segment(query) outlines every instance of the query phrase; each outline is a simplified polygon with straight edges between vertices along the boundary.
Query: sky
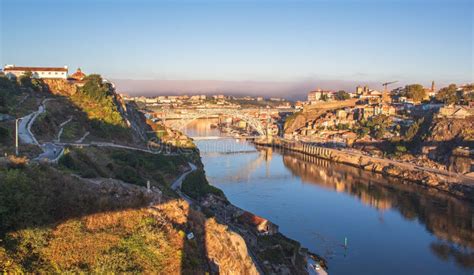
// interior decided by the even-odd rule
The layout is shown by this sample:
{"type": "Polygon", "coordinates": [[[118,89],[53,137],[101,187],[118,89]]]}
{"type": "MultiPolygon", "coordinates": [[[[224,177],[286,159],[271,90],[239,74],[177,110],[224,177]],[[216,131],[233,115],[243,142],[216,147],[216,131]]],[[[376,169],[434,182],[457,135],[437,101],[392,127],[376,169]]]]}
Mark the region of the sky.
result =
{"type": "Polygon", "coordinates": [[[299,96],[314,88],[354,90],[357,84],[369,84],[379,89],[382,82],[398,80],[399,86],[409,83],[429,85],[433,79],[438,85],[473,82],[473,0],[416,0],[380,1],[371,0],[281,1],[227,1],[134,1],[112,0],[82,1],[1,0],[0,64],[38,66],[69,66],[70,70],[80,67],[87,73],[98,73],[115,81],[120,89],[130,94],[214,92],[275,94],[290,97],[299,96]]]}

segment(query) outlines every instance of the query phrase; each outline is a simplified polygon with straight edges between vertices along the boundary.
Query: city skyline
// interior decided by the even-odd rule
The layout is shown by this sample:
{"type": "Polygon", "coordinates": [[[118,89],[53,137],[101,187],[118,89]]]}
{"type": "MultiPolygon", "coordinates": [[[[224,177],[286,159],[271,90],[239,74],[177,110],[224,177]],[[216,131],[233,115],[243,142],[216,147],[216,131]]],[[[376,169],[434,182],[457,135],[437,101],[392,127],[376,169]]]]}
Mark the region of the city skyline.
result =
{"type": "Polygon", "coordinates": [[[296,98],[317,87],[328,89],[347,89],[359,84],[367,84],[380,89],[383,82],[398,80],[400,85],[417,82],[427,86],[433,79],[440,87],[452,83],[472,82],[472,3],[468,1],[434,1],[387,1],[376,3],[372,1],[296,2],[279,1],[277,6],[269,2],[229,1],[221,3],[213,1],[188,1],[176,3],[167,1],[153,3],[149,1],[87,2],[82,3],[51,1],[2,1],[2,48],[0,58],[2,64],[42,66],[59,66],[68,65],[71,71],[80,66],[88,73],[101,72],[104,76],[117,82],[120,89],[130,94],[216,92],[251,94],[261,91],[266,95],[275,94],[296,98]],[[32,39],[36,41],[47,41],[33,46],[29,43],[32,39]],[[31,26],[41,26],[41,32],[31,26]]]}

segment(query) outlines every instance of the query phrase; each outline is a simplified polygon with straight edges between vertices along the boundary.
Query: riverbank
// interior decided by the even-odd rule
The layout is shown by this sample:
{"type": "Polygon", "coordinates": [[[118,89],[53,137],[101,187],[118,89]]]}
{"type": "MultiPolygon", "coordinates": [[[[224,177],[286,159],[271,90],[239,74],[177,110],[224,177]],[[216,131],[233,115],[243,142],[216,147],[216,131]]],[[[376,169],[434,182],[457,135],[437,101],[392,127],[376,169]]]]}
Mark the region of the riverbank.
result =
{"type": "Polygon", "coordinates": [[[300,243],[287,237],[279,232],[277,225],[266,219],[249,212],[236,206],[229,202],[221,190],[209,185],[205,176],[202,163],[193,164],[189,163],[191,168],[186,173],[184,178],[180,177],[173,185],[173,189],[185,200],[197,210],[203,213],[209,218],[213,218],[219,223],[225,225],[232,231],[238,234],[245,240],[249,255],[253,260],[260,274],[304,274],[308,273],[309,261],[315,262],[325,269],[327,269],[327,264],[325,259],[311,252],[306,248],[302,247],[300,243]]]}
{"type": "Polygon", "coordinates": [[[317,146],[309,143],[287,141],[283,139],[274,139],[270,141],[264,140],[255,140],[254,143],[260,146],[275,147],[287,150],[301,153],[336,162],[354,166],[358,168],[377,173],[406,180],[430,188],[434,188],[448,193],[456,197],[470,201],[474,201],[474,178],[459,174],[430,168],[422,167],[406,163],[397,162],[392,160],[368,156],[361,153],[361,152],[344,149],[335,149],[317,146]]]}

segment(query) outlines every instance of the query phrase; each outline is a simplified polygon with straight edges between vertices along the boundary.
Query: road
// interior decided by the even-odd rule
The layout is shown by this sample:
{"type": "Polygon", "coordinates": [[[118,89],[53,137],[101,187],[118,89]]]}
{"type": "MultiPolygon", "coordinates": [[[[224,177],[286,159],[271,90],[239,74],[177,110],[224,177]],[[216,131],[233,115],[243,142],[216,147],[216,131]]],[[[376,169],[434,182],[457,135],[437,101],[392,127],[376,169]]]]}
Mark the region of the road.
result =
{"type": "Polygon", "coordinates": [[[45,112],[46,108],[45,103],[53,99],[44,99],[38,108],[38,110],[33,112],[28,115],[21,118],[20,119],[19,127],[18,129],[18,133],[19,137],[23,143],[30,144],[34,144],[39,145],[38,141],[36,139],[32,133],[31,128],[34,122],[39,115],[45,112]]]}
{"type": "Polygon", "coordinates": [[[44,160],[49,161],[56,162],[62,154],[64,150],[64,147],[51,143],[45,143],[40,145],[40,146],[43,151],[37,158],[39,160],[44,160]]]}
{"type": "MultiPolygon", "coordinates": [[[[460,182],[464,184],[470,185],[474,185],[474,179],[473,177],[462,174],[434,168],[422,166],[417,165],[412,163],[402,162],[385,158],[374,157],[364,154],[360,152],[356,152],[352,150],[342,149],[344,148],[338,149],[323,147],[330,151],[337,152],[341,152],[352,156],[359,157],[363,157],[367,159],[372,160],[375,162],[383,163],[386,165],[392,165],[404,168],[408,170],[417,170],[424,171],[448,177],[452,179],[456,179],[460,182]]],[[[278,139],[282,141],[288,143],[294,142],[294,141],[281,138],[278,139]]]]}
{"type": "Polygon", "coordinates": [[[188,163],[191,169],[185,172],[172,183],[171,188],[176,191],[176,190],[181,189],[182,182],[183,182],[187,175],[191,173],[192,172],[196,171],[197,168],[193,163],[189,162],[188,163]]]}
{"type": "Polygon", "coordinates": [[[39,160],[56,161],[63,152],[63,148],[62,146],[51,143],[40,144],[37,140],[34,135],[31,131],[31,128],[34,123],[36,119],[40,114],[44,113],[46,109],[45,103],[53,99],[44,99],[38,109],[38,110],[31,113],[21,118],[20,119],[18,127],[18,135],[21,141],[26,144],[32,144],[40,146],[43,152],[35,159],[39,160]]]}
{"type": "MultiPolygon", "coordinates": [[[[44,99],[38,109],[38,110],[31,113],[21,118],[20,119],[18,127],[18,134],[21,141],[25,144],[33,144],[39,146],[43,152],[35,159],[45,161],[56,162],[64,151],[64,146],[68,145],[75,146],[88,146],[111,147],[132,150],[139,151],[156,154],[161,152],[157,152],[140,148],[110,143],[98,142],[92,142],[88,144],[61,143],[52,141],[42,144],[39,143],[32,132],[31,133],[31,128],[35,121],[38,116],[46,111],[45,103],[53,99],[44,99]]],[[[60,125],[61,126],[60,133],[65,125],[73,119],[71,117],[60,125]]],[[[88,134],[81,138],[80,143],[88,134]]],[[[60,138],[60,134],[58,134],[58,139],[60,138]]]]}

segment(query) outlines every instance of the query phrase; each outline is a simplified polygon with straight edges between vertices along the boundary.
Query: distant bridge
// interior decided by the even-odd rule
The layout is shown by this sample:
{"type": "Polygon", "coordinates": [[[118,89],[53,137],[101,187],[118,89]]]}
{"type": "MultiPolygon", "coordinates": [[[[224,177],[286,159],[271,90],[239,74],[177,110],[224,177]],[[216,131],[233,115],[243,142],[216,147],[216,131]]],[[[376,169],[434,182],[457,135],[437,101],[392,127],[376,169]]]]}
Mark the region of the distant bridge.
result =
{"type": "Polygon", "coordinates": [[[207,118],[214,117],[216,118],[222,115],[228,116],[240,119],[244,121],[252,128],[261,136],[267,136],[267,130],[264,124],[260,120],[249,114],[241,110],[237,109],[193,109],[186,112],[181,113],[177,113],[173,111],[164,111],[157,117],[163,120],[168,120],[169,125],[173,128],[179,130],[183,131],[187,124],[194,120],[201,118],[207,118]],[[169,122],[170,119],[173,122],[169,122]]]}

